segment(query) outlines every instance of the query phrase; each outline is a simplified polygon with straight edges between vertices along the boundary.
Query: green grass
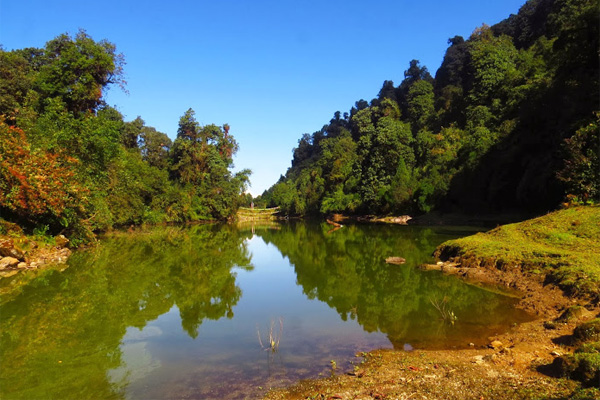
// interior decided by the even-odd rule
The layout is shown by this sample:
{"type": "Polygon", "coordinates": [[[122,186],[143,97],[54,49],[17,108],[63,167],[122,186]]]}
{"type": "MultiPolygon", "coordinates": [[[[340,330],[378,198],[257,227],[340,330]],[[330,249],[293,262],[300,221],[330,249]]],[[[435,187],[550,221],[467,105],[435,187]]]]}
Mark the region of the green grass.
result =
{"type": "Polygon", "coordinates": [[[279,207],[269,208],[251,208],[241,207],[238,209],[237,216],[238,220],[242,221],[246,220],[275,219],[274,215],[279,212],[279,207]]]}
{"type": "Polygon", "coordinates": [[[436,255],[444,260],[454,257],[459,257],[465,266],[494,266],[501,269],[515,267],[519,267],[526,273],[544,274],[549,279],[571,295],[600,300],[600,206],[582,206],[556,211],[543,216],[518,223],[501,226],[488,232],[446,242],[436,249],[436,255]]]}

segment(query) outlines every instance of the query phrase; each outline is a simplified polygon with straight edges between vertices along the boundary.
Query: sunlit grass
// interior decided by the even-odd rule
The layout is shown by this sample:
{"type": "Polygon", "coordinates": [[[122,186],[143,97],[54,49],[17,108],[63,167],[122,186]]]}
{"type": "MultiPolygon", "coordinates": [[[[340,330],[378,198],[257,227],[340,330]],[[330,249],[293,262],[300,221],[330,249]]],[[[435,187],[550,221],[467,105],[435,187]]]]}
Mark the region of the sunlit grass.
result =
{"type": "Polygon", "coordinates": [[[479,233],[469,237],[448,241],[438,248],[437,254],[443,258],[460,256],[467,266],[475,264],[507,268],[519,266],[526,272],[545,274],[552,281],[571,294],[598,299],[600,294],[600,207],[596,206],[575,207],[550,213],[544,216],[518,223],[501,226],[486,233],[479,233]]]}

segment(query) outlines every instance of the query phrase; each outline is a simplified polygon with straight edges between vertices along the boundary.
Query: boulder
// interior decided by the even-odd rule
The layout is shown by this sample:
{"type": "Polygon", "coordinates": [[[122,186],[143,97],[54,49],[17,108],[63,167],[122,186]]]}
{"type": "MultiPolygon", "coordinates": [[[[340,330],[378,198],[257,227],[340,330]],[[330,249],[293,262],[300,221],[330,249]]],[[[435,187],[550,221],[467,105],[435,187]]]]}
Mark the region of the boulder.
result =
{"type": "Polygon", "coordinates": [[[0,257],[13,257],[19,260],[23,261],[25,257],[24,252],[14,245],[14,242],[10,239],[0,239],[0,257]]]}
{"type": "Polygon", "coordinates": [[[497,340],[495,340],[491,342],[488,347],[495,349],[499,349],[503,347],[503,343],[497,340]]]}
{"type": "Polygon", "coordinates": [[[392,220],[392,222],[406,225],[408,221],[412,219],[412,217],[407,215],[401,215],[403,216],[395,217],[392,220]]]}
{"type": "Polygon", "coordinates": [[[0,259],[0,269],[8,268],[9,267],[13,267],[19,264],[20,262],[20,260],[16,258],[12,257],[2,257],[4,258],[0,259]]]}

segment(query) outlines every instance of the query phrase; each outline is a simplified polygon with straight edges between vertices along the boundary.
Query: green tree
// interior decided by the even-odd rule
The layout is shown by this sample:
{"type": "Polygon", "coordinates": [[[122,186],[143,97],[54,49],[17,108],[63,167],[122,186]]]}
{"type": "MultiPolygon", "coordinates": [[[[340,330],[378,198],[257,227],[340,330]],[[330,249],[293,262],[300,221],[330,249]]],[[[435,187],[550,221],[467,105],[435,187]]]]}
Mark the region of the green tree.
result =
{"type": "Polygon", "coordinates": [[[172,141],[166,134],[158,131],[152,127],[144,126],[141,130],[139,138],[140,148],[141,153],[145,161],[151,165],[160,169],[166,170],[169,165],[169,153],[172,146],[172,141]]]}
{"type": "Polygon", "coordinates": [[[420,80],[413,83],[408,90],[407,99],[408,108],[407,112],[409,120],[411,123],[414,131],[417,132],[422,128],[429,125],[430,121],[434,114],[434,98],[433,85],[429,82],[425,80],[420,80]]]}
{"type": "Polygon", "coordinates": [[[37,89],[46,98],[61,98],[65,103],[68,110],[75,113],[90,111],[95,111],[102,103],[103,90],[110,84],[124,85],[123,68],[124,60],[122,54],[117,54],[115,45],[107,41],[96,42],[82,29],[74,38],[67,34],[63,34],[48,42],[45,47],[35,85],[37,89]]]}
{"type": "Polygon", "coordinates": [[[578,130],[572,137],[565,140],[565,147],[567,154],[564,167],[558,174],[559,179],[566,183],[568,194],[575,197],[578,202],[589,203],[600,202],[600,112],[596,112],[596,119],[578,130]]]}

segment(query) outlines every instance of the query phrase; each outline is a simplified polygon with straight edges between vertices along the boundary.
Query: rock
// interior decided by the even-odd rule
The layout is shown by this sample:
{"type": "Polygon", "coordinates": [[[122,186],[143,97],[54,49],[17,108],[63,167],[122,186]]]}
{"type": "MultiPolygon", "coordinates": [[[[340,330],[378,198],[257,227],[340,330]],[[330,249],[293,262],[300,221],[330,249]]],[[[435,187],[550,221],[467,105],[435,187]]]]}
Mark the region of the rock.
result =
{"type": "Polygon", "coordinates": [[[429,271],[435,270],[440,271],[442,270],[442,266],[441,265],[431,264],[423,264],[418,267],[422,270],[429,271]]]}
{"type": "Polygon", "coordinates": [[[589,342],[600,341],[600,318],[596,318],[596,319],[588,321],[579,325],[574,329],[573,334],[573,339],[575,343],[582,343],[589,342]]]}
{"type": "Polygon", "coordinates": [[[512,354],[512,350],[511,349],[507,347],[503,347],[500,351],[501,354],[505,354],[508,355],[512,354]]]}
{"type": "Polygon", "coordinates": [[[396,217],[392,219],[392,222],[406,225],[408,221],[412,219],[413,218],[407,215],[403,215],[403,216],[396,217]]]}
{"type": "Polygon", "coordinates": [[[484,356],[482,355],[478,355],[474,357],[473,358],[473,362],[476,364],[483,364],[484,362],[484,356]]]}
{"type": "Polygon", "coordinates": [[[7,278],[15,275],[19,272],[16,270],[10,270],[8,271],[0,271],[0,277],[7,278]]]}
{"type": "Polygon", "coordinates": [[[503,343],[497,340],[495,340],[491,342],[488,347],[495,349],[499,349],[503,347],[503,343]]]}
{"type": "Polygon", "coordinates": [[[386,263],[393,264],[403,264],[407,261],[404,258],[400,257],[389,257],[385,259],[386,263]]]}
{"type": "Polygon", "coordinates": [[[475,344],[471,342],[470,344],[469,342],[469,347],[475,347],[475,344]]]}
{"type": "Polygon", "coordinates": [[[69,240],[63,235],[58,235],[54,238],[57,247],[62,248],[66,247],[69,242],[69,240]]]}
{"type": "Polygon", "coordinates": [[[353,371],[348,372],[348,375],[353,376],[355,376],[359,378],[365,375],[365,370],[360,368],[353,371]]]}
{"type": "Polygon", "coordinates": [[[460,272],[459,267],[458,269],[455,265],[457,264],[443,264],[440,270],[447,274],[457,274],[460,272]]]}
{"type": "Polygon", "coordinates": [[[4,258],[0,259],[0,268],[12,267],[18,265],[20,261],[19,259],[12,257],[2,257],[4,258]]]}
{"type": "Polygon", "coordinates": [[[17,268],[22,269],[27,269],[27,263],[23,262],[21,262],[17,264],[17,268]]]}
{"type": "Polygon", "coordinates": [[[561,355],[563,354],[558,351],[555,350],[550,353],[550,354],[556,357],[558,357],[563,356],[561,355]]]}
{"type": "Polygon", "coordinates": [[[0,257],[12,257],[22,261],[24,260],[24,252],[15,246],[13,241],[10,239],[0,239],[0,257]]]}

